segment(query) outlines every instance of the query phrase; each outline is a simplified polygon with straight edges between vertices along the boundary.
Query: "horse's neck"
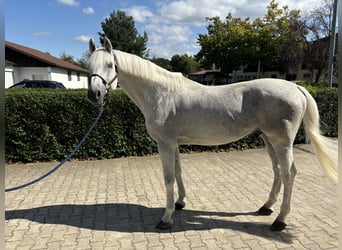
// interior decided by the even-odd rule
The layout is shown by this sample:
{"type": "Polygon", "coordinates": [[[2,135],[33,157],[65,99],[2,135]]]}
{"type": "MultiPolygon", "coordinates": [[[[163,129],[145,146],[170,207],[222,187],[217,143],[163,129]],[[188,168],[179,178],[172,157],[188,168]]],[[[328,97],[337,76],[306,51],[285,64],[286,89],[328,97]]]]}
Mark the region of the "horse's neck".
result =
{"type": "Polygon", "coordinates": [[[148,111],[149,111],[151,105],[153,105],[155,92],[152,90],[151,85],[144,83],[144,81],[139,80],[139,78],[131,75],[127,75],[120,73],[120,76],[119,83],[121,87],[128,96],[138,107],[145,116],[148,111]]]}

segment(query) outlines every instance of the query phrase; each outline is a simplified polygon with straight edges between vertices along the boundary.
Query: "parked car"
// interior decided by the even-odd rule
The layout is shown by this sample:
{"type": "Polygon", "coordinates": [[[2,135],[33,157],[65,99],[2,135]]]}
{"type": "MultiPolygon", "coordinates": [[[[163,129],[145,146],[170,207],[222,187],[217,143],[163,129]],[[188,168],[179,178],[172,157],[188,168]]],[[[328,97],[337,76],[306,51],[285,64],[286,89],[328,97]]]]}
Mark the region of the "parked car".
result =
{"type": "Polygon", "coordinates": [[[55,81],[43,80],[24,80],[22,81],[17,83],[10,87],[9,88],[45,88],[62,89],[66,89],[64,85],[60,82],[55,81]]]}

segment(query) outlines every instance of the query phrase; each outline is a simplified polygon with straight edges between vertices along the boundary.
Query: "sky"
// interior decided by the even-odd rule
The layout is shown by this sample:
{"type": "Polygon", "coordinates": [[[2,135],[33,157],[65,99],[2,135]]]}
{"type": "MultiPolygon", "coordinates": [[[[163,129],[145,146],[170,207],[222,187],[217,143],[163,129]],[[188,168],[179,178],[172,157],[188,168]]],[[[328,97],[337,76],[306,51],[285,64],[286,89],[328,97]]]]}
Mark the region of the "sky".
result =
{"type": "MultiPolygon", "coordinates": [[[[34,0],[30,1],[24,0],[5,0],[5,40],[12,42],[48,53],[59,58],[63,52],[79,60],[88,49],[88,42],[91,37],[100,46],[98,32],[102,32],[101,23],[113,12],[119,10],[125,11],[126,15],[133,16],[138,33],[142,35],[145,30],[149,38],[147,45],[150,57],[160,57],[169,59],[176,54],[182,54],[195,55],[200,49],[197,40],[199,34],[206,34],[208,24],[204,18],[218,16],[224,21],[229,12],[235,17],[249,17],[253,20],[258,17],[263,17],[270,0],[158,0],[34,0]]],[[[277,0],[281,7],[286,5],[291,9],[300,9],[304,14],[321,4],[321,0],[277,0]]]]}

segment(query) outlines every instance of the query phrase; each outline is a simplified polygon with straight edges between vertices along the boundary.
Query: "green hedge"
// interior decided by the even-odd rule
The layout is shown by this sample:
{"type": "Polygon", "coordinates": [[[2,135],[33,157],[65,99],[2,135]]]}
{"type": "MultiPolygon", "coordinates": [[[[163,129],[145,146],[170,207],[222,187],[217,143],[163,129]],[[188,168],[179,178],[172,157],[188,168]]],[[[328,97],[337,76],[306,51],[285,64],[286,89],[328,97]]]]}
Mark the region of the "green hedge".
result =
{"type": "MultiPolygon", "coordinates": [[[[58,90],[26,89],[14,89],[5,91],[6,101],[6,128],[5,149],[7,162],[28,162],[58,160],[64,159],[78,143],[93,122],[98,113],[99,109],[88,101],[86,90],[58,90]]],[[[144,118],[138,109],[120,89],[109,93],[104,113],[96,127],[74,157],[78,159],[98,159],[137,155],[145,155],[157,152],[156,144],[148,135],[144,123],[144,118]]],[[[337,138],[337,89],[309,89],[318,102],[322,119],[322,127],[325,134],[337,138]]],[[[181,146],[181,152],[212,150],[217,151],[224,150],[254,148],[263,145],[262,141],[254,136],[249,136],[236,142],[220,146],[206,147],[193,145],[193,146],[181,146]]],[[[295,142],[303,142],[304,136],[302,128],[295,142]]]]}

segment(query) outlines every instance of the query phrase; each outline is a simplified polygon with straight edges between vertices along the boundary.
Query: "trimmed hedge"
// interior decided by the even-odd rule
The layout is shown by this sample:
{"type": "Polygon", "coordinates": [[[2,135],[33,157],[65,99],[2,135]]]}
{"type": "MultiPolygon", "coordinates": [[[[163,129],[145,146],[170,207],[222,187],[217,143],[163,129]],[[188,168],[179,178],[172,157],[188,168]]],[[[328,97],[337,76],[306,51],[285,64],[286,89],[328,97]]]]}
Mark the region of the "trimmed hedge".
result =
{"type": "MultiPolygon", "coordinates": [[[[61,160],[65,158],[79,142],[94,120],[98,113],[99,109],[87,100],[87,90],[58,90],[32,89],[13,89],[5,91],[6,103],[5,107],[6,113],[6,123],[5,150],[7,162],[27,162],[61,160]]],[[[100,159],[127,156],[152,154],[157,152],[156,144],[148,135],[145,127],[143,115],[121,89],[109,93],[104,113],[96,127],[74,157],[78,159],[100,159]]],[[[337,138],[337,89],[318,89],[308,88],[318,102],[322,121],[322,129],[325,135],[337,138]]],[[[263,145],[262,139],[254,136],[248,136],[238,141],[224,145],[208,147],[192,145],[188,146],[181,146],[181,152],[198,151],[213,151],[253,148],[263,145]]],[[[302,128],[295,142],[304,142],[305,136],[302,128]]]]}
{"type": "MultiPolygon", "coordinates": [[[[99,109],[88,101],[86,90],[48,90],[27,89],[23,90],[6,90],[6,160],[27,162],[57,160],[65,158],[79,142],[93,122],[98,113],[99,109]]],[[[74,157],[80,159],[95,158],[99,159],[133,155],[142,155],[154,153],[156,147],[146,132],[142,115],[133,103],[120,91],[112,91],[108,97],[103,115],[90,136],[76,153],[74,157]]]]}

